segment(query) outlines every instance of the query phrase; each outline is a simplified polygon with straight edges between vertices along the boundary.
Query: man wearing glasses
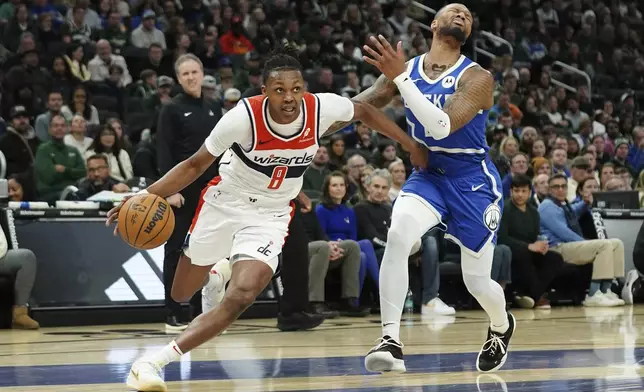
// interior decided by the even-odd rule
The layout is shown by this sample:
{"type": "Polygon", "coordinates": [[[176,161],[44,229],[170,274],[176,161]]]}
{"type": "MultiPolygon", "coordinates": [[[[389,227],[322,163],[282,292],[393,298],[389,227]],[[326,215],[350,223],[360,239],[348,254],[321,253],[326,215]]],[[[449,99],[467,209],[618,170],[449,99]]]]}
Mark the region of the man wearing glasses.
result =
{"type": "Polygon", "coordinates": [[[76,194],[80,200],[86,200],[90,197],[102,191],[112,191],[118,193],[128,192],[130,189],[127,185],[112,177],[111,176],[106,156],[97,154],[89,157],[87,160],[87,170],[88,174],[86,178],[82,179],[77,186],[79,190],[76,194]]]}
{"type": "Polygon", "coordinates": [[[565,262],[577,265],[593,264],[593,271],[588,294],[584,302],[584,306],[597,307],[607,307],[624,305],[624,301],[616,294],[611,291],[611,287],[613,280],[624,276],[624,243],[618,239],[608,239],[584,240],[578,220],[579,216],[586,211],[592,205],[593,197],[590,193],[585,195],[584,199],[574,203],[569,203],[566,199],[568,188],[568,178],[563,174],[554,174],[549,181],[550,196],[540,204],[538,209],[540,217],[540,233],[549,239],[548,249],[561,254],[565,262]]]}

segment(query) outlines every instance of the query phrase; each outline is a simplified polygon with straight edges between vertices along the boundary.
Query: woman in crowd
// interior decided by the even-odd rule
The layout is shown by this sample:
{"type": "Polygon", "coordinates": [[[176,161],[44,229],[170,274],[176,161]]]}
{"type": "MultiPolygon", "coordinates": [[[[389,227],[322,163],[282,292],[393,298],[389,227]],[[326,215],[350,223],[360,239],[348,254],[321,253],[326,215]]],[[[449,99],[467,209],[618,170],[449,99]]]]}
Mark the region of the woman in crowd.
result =
{"type": "Polygon", "coordinates": [[[129,180],[133,177],[133,170],[129,154],[123,148],[121,142],[118,138],[116,132],[108,126],[105,126],[94,140],[92,144],[85,154],[85,158],[98,154],[102,154],[107,157],[112,177],[116,178],[117,180],[125,182],[129,180]]]}
{"type": "Polygon", "coordinates": [[[537,138],[532,144],[530,152],[530,158],[532,159],[541,157],[542,158],[546,156],[547,150],[545,142],[542,138],[537,138]]]}
{"type": "Polygon", "coordinates": [[[17,202],[26,201],[36,201],[37,199],[36,190],[32,180],[25,174],[21,173],[22,174],[15,174],[11,175],[8,179],[8,190],[9,200],[17,202]]]}
{"type": "MultiPolygon", "coordinates": [[[[593,239],[598,239],[597,231],[596,231],[592,215],[590,209],[589,209],[578,217],[579,224],[582,230],[583,237],[588,240],[593,239]]],[[[576,191],[576,197],[572,203],[584,200],[584,196],[597,192],[600,190],[598,181],[593,177],[589,177],[579,182],[576,191]]]]}
{"type": "Polygon", "coordinates": [[[364,284],[364,279],[368,273],[371,278],[378,287],[379,279],[379,266],[373,245],[370,240],[362,240],[358,241],[358,224],[354,210],[347,205],[347,179],[343,173],[336,171],[330,174],[325,180],[320,204],[316,208],[316,214],[321,227],[331,241],[352,240],[357,241],[360,246],[361,254],[360,283],[364,284]]]}
{"type": "Polygon", "coordinates": [[[66,135],[63,140],[66,145],[77,148],[84,157],[87,150],[93,144],[93,139],[87,136],[86,135],[86,121],[82,116],[78,115],[74,115],[71,122],[70,129],[70,133],[66,135]]]}
{"type": "Polygon", "coordinates": [[[406,171],[405,166],[403,162],[399,160],[391,163],[388,168],[392,178],[392,182],[389,191],[389,198],[392,203],[397,197],[402,187],[406,180],[406,171]]]}
{"type": "Polygon", "coordinates": [[[342,134],[335,134],[331,136],[329,143],[328,155],[329,155],[328,167],[330,171],[340,170],[346,165],[347,159],[345,153],[345,143],[342,134]]]}
{"type": "Polygon", "coordinates": [[[83,45],[79,44],[73,44],[68,48],[67,53],[64,58],[68,66],[72,76],[79,82],[85,82],[89,81],[91,76],[90,72],[87,67],[86,61],[84,55],[83,45]]]}
{"type": "Polygon", "coordinates": [[[81,83],[74,88],[70,102],[61,108],[61,112],[66,118],[70,118],[77,114],[83,116],[89,125],[99,125],[100,121],[98,111],[96,107],[90,103],[88,90],[81,83]]]}
{"type": "Polygon", "coordinates": [[[534,176],[541,174],[545,174],[551,177],[552,173],[552,166],[549,160],[543,157],[532,158],[532,165],[534,176]]]}

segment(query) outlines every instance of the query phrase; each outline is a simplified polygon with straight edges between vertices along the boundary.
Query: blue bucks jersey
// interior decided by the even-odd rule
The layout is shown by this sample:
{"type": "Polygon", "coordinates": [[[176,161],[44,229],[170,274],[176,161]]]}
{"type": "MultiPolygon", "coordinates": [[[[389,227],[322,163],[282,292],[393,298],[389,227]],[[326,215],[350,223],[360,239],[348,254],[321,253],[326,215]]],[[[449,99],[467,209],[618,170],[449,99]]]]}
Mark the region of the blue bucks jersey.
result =
{"type": "MultiPolygon", "coordinates": [[[[429,167],[434,170],[454,172],[475,165],[480,167],[481,162],[485,159],[488,148],[485,134],[488,111],[483,109],[465,126],[441,140],[435,140],[417,119],[409,108],[405,105],[409,135],[430,149],[429,158],[429,167]]],[[[409,61],[407,70],[411,79],[428,100],[442,110],[446,101],[456,90],[461,77],[466,70],[478,64],[462,55],[456,63],[442,74],[438,79],[432,80],[426,75],[423,69],[425,53],[409,61]]]]}

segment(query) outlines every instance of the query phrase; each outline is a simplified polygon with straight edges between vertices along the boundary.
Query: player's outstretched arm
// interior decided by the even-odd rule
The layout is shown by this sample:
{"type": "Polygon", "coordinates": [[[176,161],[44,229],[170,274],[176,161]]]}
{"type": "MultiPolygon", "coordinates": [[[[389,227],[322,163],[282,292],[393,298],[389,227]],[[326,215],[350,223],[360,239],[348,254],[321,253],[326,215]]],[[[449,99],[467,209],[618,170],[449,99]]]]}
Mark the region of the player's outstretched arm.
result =
{"type": "MultiPolygon", "coordinates": [[[[355,103],[366,103],[378,108],[382,108],[388,104],[397,92],[397,88],[393,82],[384,75],[380,75],[374,84],[362,92],[351,99],[355,103]]],[[[349,121],[347,122],[335,122],[325,133],[327,135],[338,131],[344,128],[354,121],[349,121]]]]}
{"type": "MultiPolygon", "coordinates": [[[[189,158],[175,166],[162,177],[146,189],[145,192],[166,198],[169,196],[177,194],[200,177],[215,161],[216,157],[211,154],[204,144],[200,149],[189,158]]],[[[126,199],[121,203],[110,210],[107,215],[106,227],[117,220],[119,211],[126,199]]],[[[114,235],[117,235],[118,225],[114,230],[114,235]]]]}
{"type": "Polygon", "coordinates": [[[417,143],[404,131],[400,128],[380,110],[367,103],[354,102],[354,112],[353,121],[361,121],[371,128],[384,135],[396,141],[407,151],[411,154],[410,158],[414,167],[424,169],[427,165],[428,156],[427,149],[421,146],[417,143]]]}
{"type": "Polygon", "coordinates": [[[211,154],[204,144],[198,151],[190,157],[174,167],[161,178],[146,189],[149,193],[164,197],[176,194],[195,181],[215,162],[216,157],[211,154]]]}
{"type": "Polygon", "coordinates": [[[365,61],[377,67],[389,78],[393,80],[409,108],[435,139],[441,139],[446,137],[451,133],[461,128],[475,117],[478,112],[483,109],[489,109],[493,104],[494,79],[490,73],[483,69],[476,66],[466,70],[460,78],[458,88],[446,104],[443,111],[428,100],[424,96],[408,75],[406,71],[404,54],[400,41],[395,51],[383,36],[371,38],[376,50],[364,45],[364,50],[373,57],[364,56],[365,61]]]}

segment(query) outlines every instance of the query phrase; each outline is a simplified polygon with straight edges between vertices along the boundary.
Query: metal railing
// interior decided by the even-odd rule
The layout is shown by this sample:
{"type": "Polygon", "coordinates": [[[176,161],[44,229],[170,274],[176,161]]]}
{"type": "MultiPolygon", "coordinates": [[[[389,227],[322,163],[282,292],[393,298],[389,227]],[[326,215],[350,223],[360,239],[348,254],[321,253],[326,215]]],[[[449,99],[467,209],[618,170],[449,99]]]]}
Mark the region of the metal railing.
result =
{"type": "MultiPolygon", "coordinates": [[[[487,31],[478,31],[479,35],[497,44],[507,46],[509,49],[509,55],[513,56],[514,52],[514,48],[510,42],[499,36],[487,31]]],[[[580,75],[585,79],[588,86],[590,96],[592,96],[591,79],[587,73],[569,65],[556,60],[552,66],[558,66],[570,72],[580,75]]],[[[481,54],[493,60],[498,56],[490,52],[479,46],[482,41],[474,39],[474,56],[481,54]]],[[[410,4],[419,8],[433,15],[437,14],[437,10],[434,9],[414,0],[410,4]]],[[[577,89],[561,81],[551,78],[551,82],[555,85],[563,88],[571,92],[576,93],[577,89]]],[[[419,27],[430,32],[431,30],[430,26],[418,21],[419,27]]],[[[477,61],[475,57],[473,61],[477,61]]]]}
{"type": "Polygon", "coordinates": [[[589,96],[592,96],[592,84],[590,76],[585,72],[567,64],[560,61],[555,61],[552,66],[558,66],[568,71],[582,76],[585,80],[588,86],[588,90],[589,96]]]}

